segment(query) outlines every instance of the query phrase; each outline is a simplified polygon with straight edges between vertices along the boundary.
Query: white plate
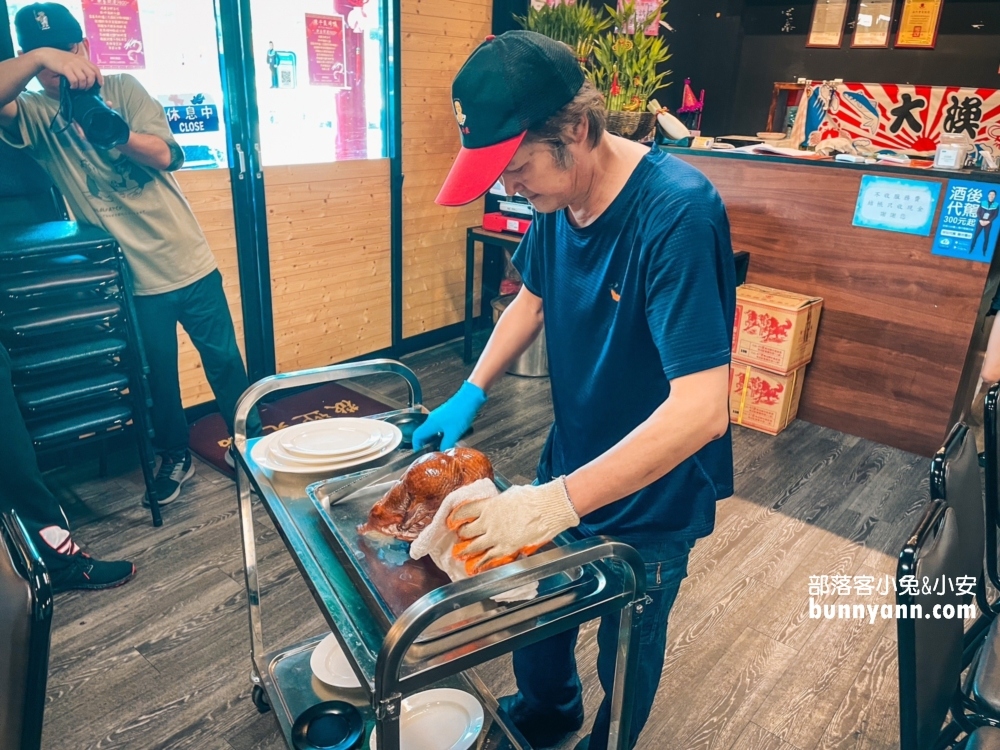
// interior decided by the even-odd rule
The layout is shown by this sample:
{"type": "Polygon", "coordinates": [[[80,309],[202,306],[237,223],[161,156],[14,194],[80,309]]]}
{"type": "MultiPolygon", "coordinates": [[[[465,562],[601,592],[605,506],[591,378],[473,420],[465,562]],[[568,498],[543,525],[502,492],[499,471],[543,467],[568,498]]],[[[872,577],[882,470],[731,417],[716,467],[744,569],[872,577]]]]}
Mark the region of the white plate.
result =
{"type": "Polygon", "coordinates": [[[361,684],[351,667],[341,647],[334,634],[330,633],[314,649],[310,658],[310,664],[313,674],[323,683],[331,686],[343,688],[360,688],[361,684]]]}
{"type": "MultiPolygon", "coordinates": [[[[460,690],[443,688],[425,691],[403,699],[400,721],[400,750],[466,750],[471,747],[482,730],[484,721],[483,709],[478,700],[468,693],[460,690]]],[[[374,730],[370,736],[369,746],[371,750],[376,749],[376,739],[374,730]]]]}
{"type": "Polygon", "coordinates": [[[332,418],[293,426],[280,431],[282,436],[279,441],[286,453],[293,456],[331,458],[356,454],[371,446],[386,433],[380,427],[382,421],[356,418],[332,418]]]}
{"type": "Polygon", "coordinates": [[[374,442],[363,450],[348,455],[324,456],[301,456],[290,453],[285,449],[280,440],[274,440],[269,443],[269,456],[283,463],[306,465],[312,464],[317,465],[328,465],[333,462],[345,462],[363,458],[367,460],[367,456],[378,453],[386,443],[390,442],[393,438],[391,433],[377,438],[374,442]]]}
{"type": "Polygon", "coordinates": [[[271,451],[271,446],[280,435],[280,431],[267,435],[255,443],[251,451],[251,456],[255,463],[267,470],[287,473],[310,474],[331,472],[349,468],[381,458],[392,452],[402,441],[402,434],[398,427],[383,422],[394,433],[388,442],[382,444],[378,451],[360,456],[338,460],[332,460],[323,464],[302,463],[295,459],[285,458],[271,451]]]}

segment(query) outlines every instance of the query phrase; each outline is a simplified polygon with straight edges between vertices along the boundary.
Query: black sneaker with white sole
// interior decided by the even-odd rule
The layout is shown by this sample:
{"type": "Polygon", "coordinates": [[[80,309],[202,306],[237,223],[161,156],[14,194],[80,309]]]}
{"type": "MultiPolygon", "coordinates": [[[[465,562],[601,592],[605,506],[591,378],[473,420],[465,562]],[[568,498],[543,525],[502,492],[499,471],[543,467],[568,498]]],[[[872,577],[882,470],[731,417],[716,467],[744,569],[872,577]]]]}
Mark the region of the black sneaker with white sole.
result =
{"type": "Polygon", "coordinates": [[[190,451],[186,451],[182,459],[174,459],[167,455],[163,456],[162,462],[154,482],[154,486],[159,506],[169,504],[178,498],[183,484],[194,475],[195,471],[190,451]]]}
{"type": "Polygon", "coordinates": [[[103,561],[95,559],[83,552],[77,552],[67,565],[53,569],[49,575],[54,593],[72,590],[93,590],[113,588],[127,583],[136,573],[135,567],[130,561],[103,561]]]}

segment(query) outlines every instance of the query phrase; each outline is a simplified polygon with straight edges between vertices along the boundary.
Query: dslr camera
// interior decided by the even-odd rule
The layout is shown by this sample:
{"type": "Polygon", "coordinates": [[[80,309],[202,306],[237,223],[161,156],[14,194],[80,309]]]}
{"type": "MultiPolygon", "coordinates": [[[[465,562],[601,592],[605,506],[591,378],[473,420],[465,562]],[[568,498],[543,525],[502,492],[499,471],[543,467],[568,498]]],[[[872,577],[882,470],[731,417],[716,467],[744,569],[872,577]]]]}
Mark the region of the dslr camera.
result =
{"type": "Polygon", "coordinates": [[[68,80],[63,78],[61,82],[60,106],[66,121],[74,121],[79,125],[88,141],[97,148],[108,150],[127,142],[130,135],[130,128],[123,118],[106,104],[100,93],[101,88],[99,83],[95,83],[91,88],[84,90],[70,88],[68,80]]]}

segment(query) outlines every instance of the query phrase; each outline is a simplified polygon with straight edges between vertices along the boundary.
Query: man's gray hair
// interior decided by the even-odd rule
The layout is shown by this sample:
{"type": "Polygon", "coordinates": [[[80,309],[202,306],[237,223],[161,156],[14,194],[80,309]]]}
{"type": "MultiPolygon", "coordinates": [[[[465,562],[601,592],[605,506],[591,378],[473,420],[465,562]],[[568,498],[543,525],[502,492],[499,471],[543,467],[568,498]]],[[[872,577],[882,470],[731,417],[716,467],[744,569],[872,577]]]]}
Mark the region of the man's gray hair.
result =
{"type": "Polygon", "coordinates": [[[573,130],[581,123],[586,121],[588,126],[587,141],[591,149],[597,147],[606,129],[606,113],[603,97],[591,81],[586,80],[574,98],[538,127],[529,129],[524,141],[548,144],[552,149],[556,164],[562,169],[568,168],[573,160],[566,147],[571,139],[573,130]]]}

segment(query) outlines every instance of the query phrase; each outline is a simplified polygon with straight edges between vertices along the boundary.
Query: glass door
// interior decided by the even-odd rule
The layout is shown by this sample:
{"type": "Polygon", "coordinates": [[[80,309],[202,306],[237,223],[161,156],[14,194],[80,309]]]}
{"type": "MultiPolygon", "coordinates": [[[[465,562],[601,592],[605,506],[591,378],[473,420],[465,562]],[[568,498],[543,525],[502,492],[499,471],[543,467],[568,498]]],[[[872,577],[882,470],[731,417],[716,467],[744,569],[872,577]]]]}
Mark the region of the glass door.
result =
{"type": "Polygon", "coordinates": [[[385,131],[384,41],[378,0],[249,0],[253,73],[249,83],[256,105],[259,140],[254,156],[263,171],[264,196],[276,366],[278,372],[320,366],[391,346],[390,180],[385,131]]]}
{"type": "MultiPolygon", "coordinates": [[[[254,248],[241,245],[237,252],[237,236],[229,153],[228,111],[221,68],[214,0],[61,0],[80,23],[91,49],[91,58],[106,75],[133,75],[162,107],[174,137],[185,153],[185,163],[176,178],[206,236],[223,275],[226,293],[241,345],[244,340],[243,296],[240,283],[239,256],[253,253],[254,248]]],[[[180,344],[180,365],[183,402],[188,407],[214,398],[190,340],[182,332],[180,344]]],[[[15,49],[17,45],[12,21],[20,8],[31,3],[27,0],[6,0],[15,49]]],[[[40,89],[36,80],[28,88],[40,89]]]]}

